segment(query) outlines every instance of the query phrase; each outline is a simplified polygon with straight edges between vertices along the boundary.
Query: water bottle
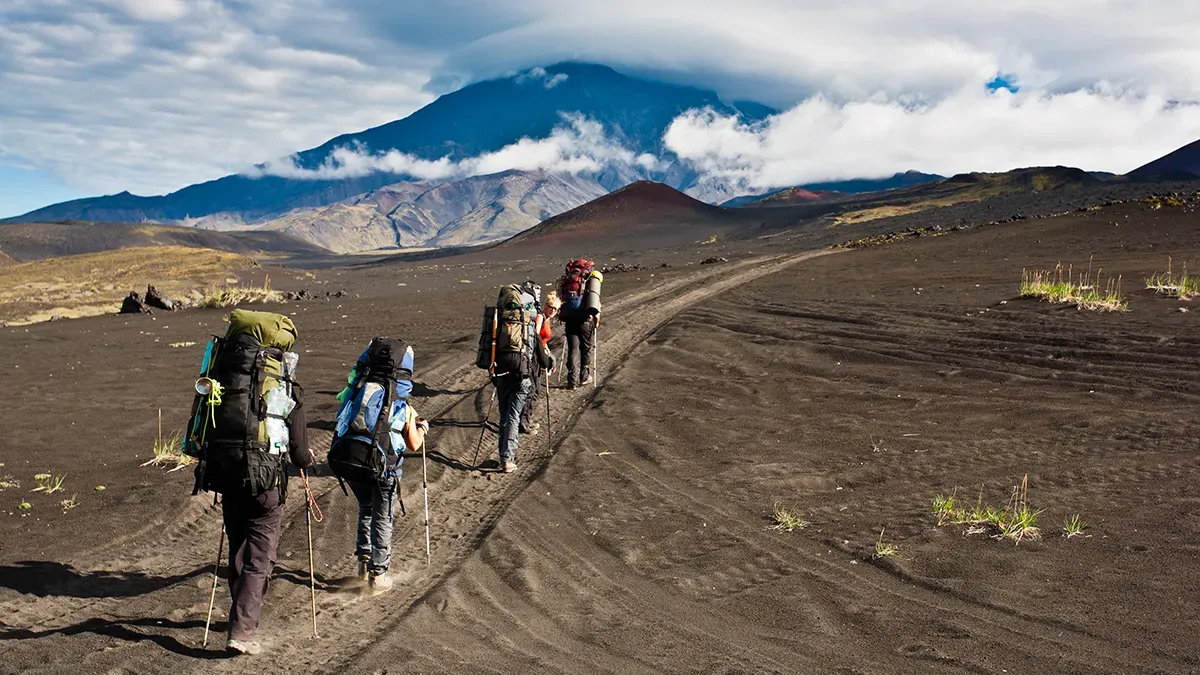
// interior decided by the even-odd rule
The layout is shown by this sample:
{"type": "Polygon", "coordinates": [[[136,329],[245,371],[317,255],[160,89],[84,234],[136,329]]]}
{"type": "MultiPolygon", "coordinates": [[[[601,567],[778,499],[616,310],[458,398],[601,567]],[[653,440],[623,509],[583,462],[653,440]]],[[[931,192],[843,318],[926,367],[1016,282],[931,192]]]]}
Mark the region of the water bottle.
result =
{"type": "Polygon", "coordinates": [[[266,422],[268,441],[268,452],[274,455],[280,455],[287,449],[289,438],[288,430],[284,418],[291,412],[295,405],[294,401],[289,397],[284,384],[280,383],[279,385],[269,390],[265,398],[266,400],[268,416],[266,422]]]}

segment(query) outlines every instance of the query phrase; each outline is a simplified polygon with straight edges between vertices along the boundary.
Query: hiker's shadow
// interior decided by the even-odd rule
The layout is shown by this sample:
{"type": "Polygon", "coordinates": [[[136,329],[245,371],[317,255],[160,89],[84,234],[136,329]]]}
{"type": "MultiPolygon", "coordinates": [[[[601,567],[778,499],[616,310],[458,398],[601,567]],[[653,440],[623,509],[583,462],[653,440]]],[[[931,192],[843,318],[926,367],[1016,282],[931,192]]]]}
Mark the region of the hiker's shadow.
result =
{"type": "Polygon", "coordinates": [[[441,395],[462,395],[479,390],[478,386],[462,390],[438,389],[434,389],[421,382],[413,381],[410,396],[417,398],[426,398],[441,395]]]}
{"type": "MultiPolygon", "coordinates": [[[[429,422],[431,428],[471,428],[480,429],[485,423],[484,421],[466,420],[436,419],[429,422]]],[[[494,422],[488,421],[487,425],[490,430],[497,431],[498,427],[494,422]]]]}
{"type": "MultiPolygon", "coordinates": [[[[0,630],[0,641],[37,639],[59,635],[69,636],[90,633],[106,636],[130,642],[150,641],[167,651],[184,656],[203,659],[228,659],[233,655],[222,650],[185,644],[170,635],[142,632],[134,628],[186,630],[201,629],[205,622],[198,620],[178,621],[150,618],[124,619],[110,619],[93,618],[74,625],[40,631],[27,629],[9,628],[0,630]]],[[[225,629],[220,623],[214,623],[211,627],[218,637],[218,645],[223,639],[221,635],[225,629]]]]}
{"type": "Polygon", "coordinates": [[[85,598],[110,598],[139,596],[154,592],[190,578],[204,574],[210,567],[201,567],[183,574],[164,576],[155,576],[139,572],[81,571],[62,563],[46,561],[22,561],[9,565],[0,566],[0,587],[11,589],[19,593],[41,597],[58,596],[85,598]]]}
{"type": "Polygon", "coordinates": [[[307,570],[295,570],[277,565],[272,576],[272,582],[277,580],[283,581],[307,588],[314,584],[317,590],[330,592],[340,590],[346,583],[348,579],[340,578],[331,578],[321,574],[314,574],[311,579],[307,570]]]}
{"type": "MultiPolygon", "coordinates": [[[[451,469],[461,471],[473,471],[473,467],[460,460],[447,456],[436,450],[427,450],[425,454],[428,459],[434,462],[445,466],[451,469]]],[[[414,459],[419,461],[421,458],[421,453],[405,453],[405,460],[414,459]]]]}

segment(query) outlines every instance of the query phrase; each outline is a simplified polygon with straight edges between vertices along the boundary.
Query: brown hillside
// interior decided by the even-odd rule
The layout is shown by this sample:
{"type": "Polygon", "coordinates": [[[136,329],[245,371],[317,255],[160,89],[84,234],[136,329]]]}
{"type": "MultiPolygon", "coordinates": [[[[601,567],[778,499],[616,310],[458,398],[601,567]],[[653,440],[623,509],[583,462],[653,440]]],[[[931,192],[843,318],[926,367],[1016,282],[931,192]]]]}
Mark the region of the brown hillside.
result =
{"type": "Polygon", "coordinates": [[[545,221],[503,242],[499,247],[507,247],[515,244],[563,242],[581,238],[599,237],[618,234],[624,237],[642,234],[659,236],[686,231],[693,237],[696,230],[722,229],[738,221],[737,215],[719,207],[701,202],[664,184],[648,181],[638,181],[545,221]]]}
{"type": "Polygon", "coordinates": [[[1,250],[0,249],[0,266],[3,266],[15,264],[17,262],[1,250]]]}
{"type": "Polygon", "coordinates": [[[0,249],[19,262],[145,246],[182,246],[212,249],[253,256],[328,256],[329,251],[285,233],[260,231],[240,232],[220,232],[189,227],[144,223],[110,223],[75,221],[46,223],[0,223],[0,249]]]}

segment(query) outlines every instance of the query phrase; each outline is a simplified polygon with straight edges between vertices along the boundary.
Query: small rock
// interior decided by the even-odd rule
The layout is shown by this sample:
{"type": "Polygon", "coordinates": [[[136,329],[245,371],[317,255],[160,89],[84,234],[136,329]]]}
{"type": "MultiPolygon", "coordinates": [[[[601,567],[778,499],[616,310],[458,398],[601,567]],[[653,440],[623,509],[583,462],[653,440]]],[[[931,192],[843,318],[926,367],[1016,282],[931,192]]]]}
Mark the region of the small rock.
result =
{"type": "Polygon", "coordinates": [[[1180,307],[1176,310],[1181,313],[1185,313],[1189,311],[1187,308],[1183,307],[1180,307]]]}

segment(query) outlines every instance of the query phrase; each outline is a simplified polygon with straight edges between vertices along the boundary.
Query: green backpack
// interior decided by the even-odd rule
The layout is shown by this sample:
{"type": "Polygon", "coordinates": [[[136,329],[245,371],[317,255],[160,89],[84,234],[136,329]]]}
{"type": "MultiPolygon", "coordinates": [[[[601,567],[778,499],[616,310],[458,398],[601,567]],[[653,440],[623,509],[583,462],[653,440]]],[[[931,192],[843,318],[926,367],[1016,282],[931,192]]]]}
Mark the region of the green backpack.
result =
{"type": "Polygon", "coordinates": [[[286,472],[282,470],[288,447],[287,416],[300,401],[301,389],[293,380],[297,355],[289,351],[299,336],[290,317],[275,313],[237,309],[230,313],[230,324],[224,338],[214,338],[209,348],[201,379],[197,381],[197,399],[185,444],[185,451],[198,457],[196,491],[208,490],[225,494],[238,491],[256,495],[286,483],[286,472]]]}

